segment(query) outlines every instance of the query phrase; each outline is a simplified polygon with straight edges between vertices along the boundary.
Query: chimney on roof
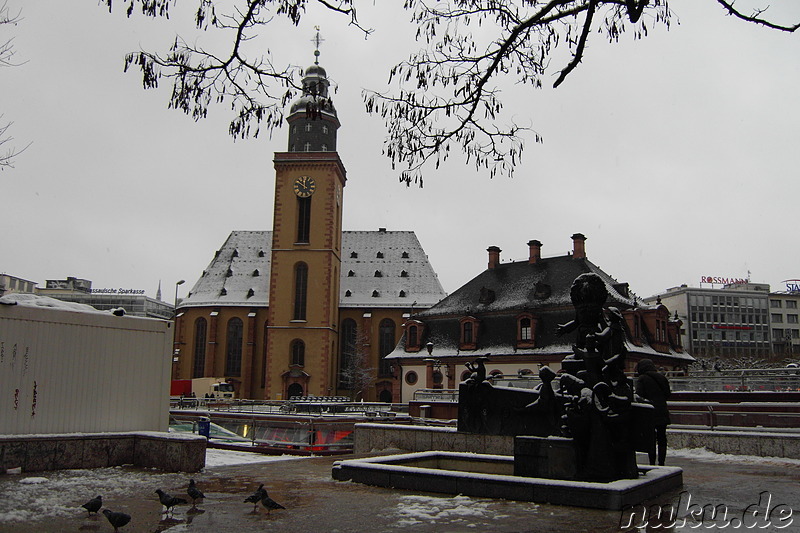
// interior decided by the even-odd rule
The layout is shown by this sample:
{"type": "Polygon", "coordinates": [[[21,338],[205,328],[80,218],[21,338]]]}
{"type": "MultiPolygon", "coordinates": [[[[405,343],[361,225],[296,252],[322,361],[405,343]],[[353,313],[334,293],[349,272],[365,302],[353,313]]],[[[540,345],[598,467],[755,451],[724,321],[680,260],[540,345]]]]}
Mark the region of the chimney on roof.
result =
{"type": "Polygon", "coordinates": [[[487,250],[489,257],[488,268],[493,269],[499,265],[500,261],[500,255],[501,249],[496,246],[490,246],[487,250]]]}
{"type": "Polygon", "coordinates": [[[585,242],[586,238],[583,234],[579,233],[575,233],[571,237],[573,241],[573,259],[586,259],[585,242]]]}
{"type": "Polygon", "coordinates": [[[529,250],[529,263],[534,264],[538,263],[541,258],[541,249],[542,243],[537,240],[531,240],[528,242],[529,250]]]}

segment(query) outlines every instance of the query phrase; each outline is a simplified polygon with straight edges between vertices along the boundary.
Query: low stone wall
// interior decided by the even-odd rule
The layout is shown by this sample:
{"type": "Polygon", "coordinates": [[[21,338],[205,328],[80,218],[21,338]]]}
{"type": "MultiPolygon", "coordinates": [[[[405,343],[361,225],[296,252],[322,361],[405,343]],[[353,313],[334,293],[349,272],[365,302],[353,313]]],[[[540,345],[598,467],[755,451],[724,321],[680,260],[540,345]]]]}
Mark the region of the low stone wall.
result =
{"type": "Polygon", "coordinates": [[[713,430],[668,429],[668,448],[704,448],[717,453],[766,457],[777,457],[795,459],[800,459],[800,434],[792,433],[713,430]]]}
{"type": "Polygon", "coordinates": [[[499,455],[513,455],[514,447],[514,437],[510,436],[483,435],[479,434],[458,433],[455,427],[442,427],[411,425],[359,423],[355,425],[354,453],[367,453],[374,450],[395,449],[410,451],[428,451],[433,450],[481,453],[499,455]]]}
{"type": "Polygon", "coordinates": [[[60,434],[0,436],[0,474],[9,469],[21,467],[23,472],[30,472],[72,469],[97,468],[126,465],[154,468],[171,472],[197,472],[205,466],[206,438],[195,435],[178,435],[155,432],[127,432],[123,433],[60,434]]]}
{"type": "MultiPolygon", "coordinates": [[[[354,453],[368,453],[375,450],[396,449],[413,452],[424,451],[457,451],[514,456],[514,437],[458,433],[454,427],[443,427],[410,425],[361,423],[355,425],[354,453]]],[[[668,433],[668,447],[673,448],[704,448],[717,453],[777,457],[800,459],[800,434],[767,432],[725,431],[670,429],[668,433]]]]}

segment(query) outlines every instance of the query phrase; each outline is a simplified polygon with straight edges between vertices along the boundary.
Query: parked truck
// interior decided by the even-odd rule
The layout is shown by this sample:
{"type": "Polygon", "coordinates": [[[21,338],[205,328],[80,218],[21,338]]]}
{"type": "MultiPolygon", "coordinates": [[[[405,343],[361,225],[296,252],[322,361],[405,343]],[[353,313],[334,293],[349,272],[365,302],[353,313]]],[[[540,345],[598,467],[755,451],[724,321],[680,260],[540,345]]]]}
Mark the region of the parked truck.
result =
{"type": "Polygon", "coordinates": [[[235,393],[233,384],[226,382],[224,378],[206,377],[208,378],[200,378],[180,380],[172,380],[170,396],[175,397],[185,397],[206,398],[211,397],[221,399],[235,399],[235,393]]]}

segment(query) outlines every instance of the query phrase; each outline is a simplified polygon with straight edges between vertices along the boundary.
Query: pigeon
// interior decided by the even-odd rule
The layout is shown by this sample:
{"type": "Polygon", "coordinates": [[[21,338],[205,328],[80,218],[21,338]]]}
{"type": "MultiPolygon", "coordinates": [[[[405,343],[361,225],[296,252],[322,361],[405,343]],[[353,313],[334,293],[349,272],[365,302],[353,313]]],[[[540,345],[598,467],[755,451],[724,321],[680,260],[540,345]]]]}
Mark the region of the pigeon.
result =
{"type": "Polygon", "coordinates": [[[165,512],[169,512],[174,506],[189,503],[186,499],[174,497],[164,492],[160,489],[154,491],[158,494],[161,504],[165,506],[166,510],[165,512]]]}
{"type": "Polygon", "coordinates": [[[89,515],[93,513],[97,514],[102,506],[102,499],[100,495],[99,495],[94,498],[88,501],[81,506],[88,511],[89,515]]]}
{"type": "Polygon", "coordinates": [[[244,500],[245,503],[254,503],[254,512],[256,512],[258,503],[261,501],[262,497],[266,494],[266,490],[263,488],[265,484],[261,483],[256,491],[251,495],[244,500]]]}
{"type": "Polygon", "coordinates": [[[110,524],[114,527],[114,531],[117,532],[119,528],[124,526],[130,522],[131,516],[127,514],[120,512],[114,512],[108,509],[104,509],[102,512],[107,518],[110,524]]]}
{"type": "Polygon", "coordinates": [[[192,499],[192,504],[194,505],[197,499],[202,499],[205,497],[203,493],[196,486],[194,479],[189,479],[189,485],[187,491],[188,496],[192,499]]]}
{"type": "Polygon", "coordinates": [[[267,509],[267,513],[269,516],[270,511],[276,509],[286,509],[284,507],[273,500],[269,497],[266,490],[265,490],[261,499],[261,504],[267,509]]]}

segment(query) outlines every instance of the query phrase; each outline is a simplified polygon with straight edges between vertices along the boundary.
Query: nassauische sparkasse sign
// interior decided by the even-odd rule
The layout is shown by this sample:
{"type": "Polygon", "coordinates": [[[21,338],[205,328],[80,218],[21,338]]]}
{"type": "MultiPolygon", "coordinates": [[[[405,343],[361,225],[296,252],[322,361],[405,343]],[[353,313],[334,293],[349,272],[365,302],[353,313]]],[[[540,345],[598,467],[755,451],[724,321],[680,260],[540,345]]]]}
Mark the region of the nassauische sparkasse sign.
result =
{"type": "Polygon", "coordinates": [[[145,290],[134,289],[118,288],[119,289],[108,288],[94,289],[90,289],[92,294],[108,294],[131,295],[145,295],[145,290]]]}

